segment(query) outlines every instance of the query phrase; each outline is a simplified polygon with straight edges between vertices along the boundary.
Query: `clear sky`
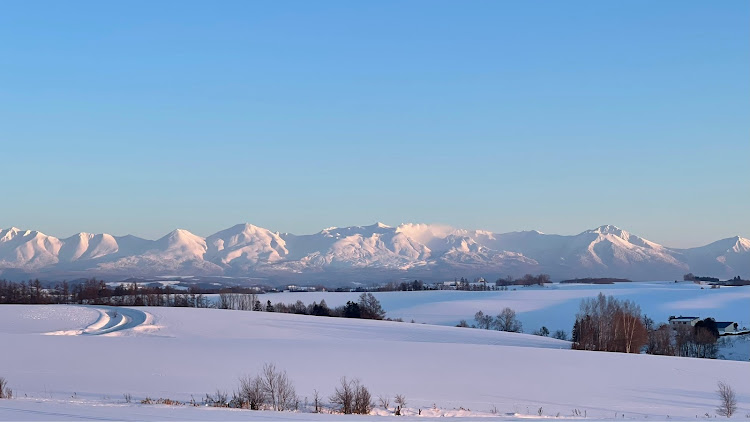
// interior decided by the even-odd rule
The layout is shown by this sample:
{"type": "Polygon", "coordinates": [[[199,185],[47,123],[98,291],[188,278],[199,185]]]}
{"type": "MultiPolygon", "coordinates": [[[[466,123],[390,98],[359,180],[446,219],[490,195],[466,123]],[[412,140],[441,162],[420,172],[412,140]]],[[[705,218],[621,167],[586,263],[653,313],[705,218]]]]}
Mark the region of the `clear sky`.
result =
{"type": "Polygon", "coordinates": [[[158,237],[179,226],[204,236],[244,221],[274,230],[308,234],[332,225],[415,222],[441,223],[500,232],[532,229],[568,235],[609,223],[669,246],[688,247],[735,235],[750,236],[750,2],[746,1],[340,1],[186,1],[68,2],[3,0],[0,11],[0,227],[18,226],[62,237],[81,231],[158,237]]]}

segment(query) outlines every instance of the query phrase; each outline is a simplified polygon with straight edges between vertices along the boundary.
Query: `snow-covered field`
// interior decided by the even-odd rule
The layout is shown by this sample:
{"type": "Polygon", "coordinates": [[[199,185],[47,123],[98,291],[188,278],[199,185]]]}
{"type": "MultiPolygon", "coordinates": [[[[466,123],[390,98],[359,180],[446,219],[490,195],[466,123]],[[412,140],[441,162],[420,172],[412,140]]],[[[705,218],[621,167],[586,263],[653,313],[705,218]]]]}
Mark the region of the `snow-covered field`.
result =
{"type": "Polygon", "coordinates": [[[331,419],[382,420],[380,416],[356,417],[125,404],[122,394],[131,393],[135,402],[147,396],[182,400],[199,399],[217,389],[230,391],[237,387],[238,376],[255,373],[268,361],[287,371],[302,399],[310,401],[315,389],[328,398],[342,376],[359,378],[376,396],[406,394],[410,413],[422,409],[422,416],[460,416],[475,419],[494,416],[510,420],[537,416],[540,407],[545,417],[571,417],[576,408],[590,419],[691,419],[716,412],[716,381],[725,380],[737,390],[740,418],[750,413],[750,364],[741,362],[574,351],[568,349],[569,343],[535,336],[421,324],[326,318],[272,313],[180,308],[94,308],[78,306],[24,306],[0,305],[0,376],[7,378],[18,399],[0,401],[0,420],[320,420],[331,419]],[[497,416],[489,412],[497,407],[497,416]]]}
{"type": "MultiPolygon", "coordinates": [[[[716,289],[690,282],[657,281],[599,285],[579,284],[548,284],[543,287],[513,287],[507,291],[454,291],[388,292],[374,293],[387,312],[388,317],[430,324],[455,326],[462,318],[471,324],[475,313],[479,310],[494,315],[507,306],[515,310],[525,332],[532,333],[545,325],[550,331],[563,330],[570,334],[581,299],[594,297],[600,293],[634,301],[641,307],[642,313],[653,319],[657,325],[667,321],[671,315],[697,316],[703,318],[711,317],[719,321],[737,322],[740,327],[750,327],[750,287],[724,287],[716,289]]],[[[293,303],[300,300],[307,304],[324,300],[331,307],[343,305],[349,300],[356,301],[360,293],[320,292],[281,293],[260,295],[259,299],[264,302],[269,299],[273,303],[293,303]]],[[[722,358],[748,362],[750,358],[750,336],[724,338],[719,352],[722,358]]]]}
{"type": "MultiPolygon", "coordinates": [[[[479,310],[495,315],[504,307],[510,307],[516,311],[526,332],[532,332],[544,325],[552,331],[559,329],[571,331],[581,299],[594,297],[600,293],[634,301],[641,307],[642,311],[657,323],[664,322],[672,315],[694,315],[702,318],[712,317],[719,321],[733,321],[750,328],[750,287],[724,287],[717,289],[688,282],[656,282],[610,283],[605,285],[571,284],[548,284],[543,287],[513,287],[507,291],[451,291],[389,292],[375,293],[389,317],[430,324],[445,325],[454,325],[463,318],[471,323],[475,313],[479,310]]],[[[324,299],[330,307],[342,305],[349,300],[356,301],[360,293],[312,292],[261,294],[259,300],[264,301],[291,303],[300,300],[307,304],[324,299]]]]}

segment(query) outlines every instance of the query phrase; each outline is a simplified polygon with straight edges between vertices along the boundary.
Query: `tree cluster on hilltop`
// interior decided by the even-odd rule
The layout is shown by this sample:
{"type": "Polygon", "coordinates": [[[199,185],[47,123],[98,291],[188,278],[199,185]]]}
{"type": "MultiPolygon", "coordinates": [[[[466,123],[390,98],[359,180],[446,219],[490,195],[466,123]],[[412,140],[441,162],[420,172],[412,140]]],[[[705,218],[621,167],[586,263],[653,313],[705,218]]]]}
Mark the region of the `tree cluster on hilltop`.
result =
{"type": "Polygon", "coordinates": [[[648,332],[642,320],[640,306],[629,300],[622,301],[612,296],[606,296],[601,293],[595,298],[582,300],[572,332],[573,348],[584,350],[636,353],[640,353],[642,346],[648,342],[648,332]]]}

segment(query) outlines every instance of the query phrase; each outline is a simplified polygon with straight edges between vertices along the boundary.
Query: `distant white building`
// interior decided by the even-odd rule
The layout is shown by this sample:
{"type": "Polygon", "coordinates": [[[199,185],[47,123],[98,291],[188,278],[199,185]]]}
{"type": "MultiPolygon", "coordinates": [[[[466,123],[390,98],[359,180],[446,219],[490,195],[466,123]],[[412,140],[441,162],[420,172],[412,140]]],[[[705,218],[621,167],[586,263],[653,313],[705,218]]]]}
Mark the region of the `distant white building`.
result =
{"type": "Polygon", "coordinates": [[[485,279],[480,277],[480,278],[475,281],[476,282],[469,283],[469,286],[473,288],[478,288],[482,289],[487,287],[487,283],[485,279]]]}
{"type": "Polygon", "coordinates": [[[457,282],[455,281],[445,281],[441,283],[436,283],[435,287],[438,289],[443,290],[456,290],[457,288],[457,282]]]}
{"type": "Polygon", "coordinates": [[[716,322],[716,326],[720,335],[731,334],[736,333],[738,330],[738,323],[732,322],[716,322]]]}
{"type": "Polygon", "coordinates": [[[680,316],[678,317],[672,316],[669,317],[669,322],[672,328],[676,328],[680,326],[687,326],[694,327],[700,319],[699,317],[690,317],[680,316]]]}

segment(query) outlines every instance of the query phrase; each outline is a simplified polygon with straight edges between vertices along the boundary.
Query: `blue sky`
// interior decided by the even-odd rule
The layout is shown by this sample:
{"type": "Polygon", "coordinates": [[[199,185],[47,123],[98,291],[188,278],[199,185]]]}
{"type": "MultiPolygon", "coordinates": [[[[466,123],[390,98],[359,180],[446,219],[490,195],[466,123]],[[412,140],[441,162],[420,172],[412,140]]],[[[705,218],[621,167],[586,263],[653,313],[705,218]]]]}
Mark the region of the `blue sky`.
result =
{"type": "Polygon", "coordinates": [[[158,237],[179,226],[204,236],[243,221],[276,230],[307,234],[332,225],[361,225],[373,223],[430,222],[502,232],[531,229],[568,235],[603,224],[614,224],[669,246],[694,246],[732,235],[750,235],[748,173],[750,154],[750,2],[682,1],[607,2],[499,1],[332,2],[328,1],[2,2],[0,21],[0,179],[3,195],[0,225],[37,229],[61,237],[82,231],[158,237]]]}

